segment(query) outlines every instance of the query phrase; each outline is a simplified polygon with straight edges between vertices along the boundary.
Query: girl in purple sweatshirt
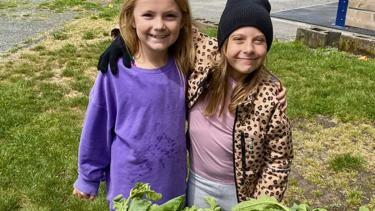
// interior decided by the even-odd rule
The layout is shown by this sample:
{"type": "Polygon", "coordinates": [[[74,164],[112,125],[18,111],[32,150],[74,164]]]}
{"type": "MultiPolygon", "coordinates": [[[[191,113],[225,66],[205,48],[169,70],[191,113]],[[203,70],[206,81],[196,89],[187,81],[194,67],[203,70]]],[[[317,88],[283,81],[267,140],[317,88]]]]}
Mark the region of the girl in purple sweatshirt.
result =
{"type": "Polygon", "coordinates": [[[74,185],[74,195],[83,198],[95,198],[101,181],[106,183],[107,199],[111,205],[113,198],[119,194],[128,197],[129,191],[136,182],[142,182],[149,183],[153,189],[161,193],[164,197],[157,203],[162,203],[177,196],[185,194],[186,188],[186,151],[185,128],[185,75],[190,66],[192,59],[191,13],[187,0],[126,0],[123,5],[120,16],[120,31],[134,59],[130,68],[125,67],[122,60],[117,61],[119,70],[117,75],[99,73],[91,91],[79,147],[78,178],[74,185]]]}

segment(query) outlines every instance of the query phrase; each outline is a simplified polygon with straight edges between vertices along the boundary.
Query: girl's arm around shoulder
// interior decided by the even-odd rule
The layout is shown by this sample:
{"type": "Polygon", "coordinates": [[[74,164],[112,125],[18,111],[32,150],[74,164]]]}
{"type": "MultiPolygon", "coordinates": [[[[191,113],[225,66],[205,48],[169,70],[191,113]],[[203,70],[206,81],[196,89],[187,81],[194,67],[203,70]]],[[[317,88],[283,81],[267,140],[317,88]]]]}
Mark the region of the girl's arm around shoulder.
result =
{"type": "Polygon", "coordinates": [[[200,31],[197,27],[193,27],[193,41],[195,53],[195,59],[194,70],[196,71],[200,70],[201,67],[205,68],[210,67],[214,65],[214,60],[215,60],[218,53],[218,47],[216,38],[212,37],[209,36],[200,31]]]}
{"type": "Polygon", "coordinates": [[[273,107],[271,115],[267,126],[267,130],[265,140],[265,149],[266,154],[265,159],[265,165],[258,180],[254,194],[255,197],[264,194],[273,196],[280,200],[282,199],[287,186],[288,178],[291,168],[291,164],[293,157],[292,136],[290,123],[286,114],[283,110],[280,104],[275,98],[276,92],[271,95],[275,95],[271,104],[273,107]]]}
{"type": "Polygon", "coordinates": [[[192,106],[199,97],[208,81],[209,75],[215,68],[215,63],[214,58],[216,58],[217,50],[217,41],[213,38],[201,32],[195,27],[193,27],[193,39],[195,54],[195,59],[194,63],[193,68],[188,75],[188,79],[187,84],[188,86],[187,91],[188,107],[192,106]]]}
{"type": "Polygon", "coordinates": [[[115,109],[111,100],[111,90],[108,78],[111,74],[102,75],[100,72],[91,91],[89,102],[86,113],[83,127],[81,135],[78,156],[78,178],[75,183],[74,187],[84,193],[94,196],[96,195],[99,187],[100,181],[105,179],[105,172],[108,170],[110,162],[110,151],[113,135],[115,109]]]}

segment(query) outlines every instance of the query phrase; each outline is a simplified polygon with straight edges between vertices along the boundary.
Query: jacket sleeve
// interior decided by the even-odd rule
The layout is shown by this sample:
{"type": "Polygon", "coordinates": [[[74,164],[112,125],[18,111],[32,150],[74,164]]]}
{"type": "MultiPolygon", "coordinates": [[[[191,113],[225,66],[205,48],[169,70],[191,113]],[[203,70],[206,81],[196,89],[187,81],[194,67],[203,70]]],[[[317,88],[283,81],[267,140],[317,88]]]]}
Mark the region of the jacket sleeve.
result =
{"type": "Polygon", "coordinates": [[[268,127],[265,142],[265,164],[260,173],[260,176],[256,184],[254,195],[256,197],[263,194],[273,196],[281,201],[286,190],[289,175],[291,168],[291,162],[293,158],[292,140],[290,124],[288,119],[285,113],[281,111],[279,103],[277,103],[273,113],[271,116],[268,127]]]}
{"type": "Polygon", "coordinates": [[[213,65],[214,65],[214,61],[218,52],[217,40],[216,39],[205,34],[198,30],[198,28],[194,27],[193,28],[193,41],[195,54],[194,71],[199,71],[199,72],[203,71],[202,67],[205,68],[212,69],[213,65]]]}
{"type": "Polygon", "coordinates": [[[188,84],[187,93],[187,103],[189,108],[194,104],[201,94],[207,85],[209,73],[214,70],[214,63],[215,65],[214,59],[217,59],[216,54],[218,53],[217,46],[217,40],[199,31],[198,28],[193,27],[193,38],[195,58],[192,70],[188,74],[187,86],[188,84]]]}
{"type": "Polygon", "coordinates": [[[108,170],[110,163],[110,149],[112,141],[113,120],[112,120],[110,112],[109,92],[106,77],[110,77],[111,74],[107,74],[104,77],[100,72],[91,91],[88,107],[86,113],[82,132],[80,142],[78,156],[78,178],[73,186],[81,191],[93,195],[97,194],[100,183],[100,181],[105,179],[105,171],[108,170]]]}

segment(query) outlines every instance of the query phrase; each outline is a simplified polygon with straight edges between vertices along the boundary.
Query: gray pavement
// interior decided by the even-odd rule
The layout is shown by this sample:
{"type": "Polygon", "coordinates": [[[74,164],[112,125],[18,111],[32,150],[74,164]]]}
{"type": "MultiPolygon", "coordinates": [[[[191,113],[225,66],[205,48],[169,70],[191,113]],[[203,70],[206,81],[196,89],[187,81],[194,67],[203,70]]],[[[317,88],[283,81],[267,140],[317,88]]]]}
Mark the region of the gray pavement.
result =
{"type": "MultiPolygon", "coordinates": [[[[225,6],[226,0],[190,0],[191,8],[193,12],[193,16],[199,18],[204,18],[209,21],[218,22],[221,14],[225,6]]],[[[299,8],[307,7],[317,5],[330,3],[334,2],[338,2],[338,0],[308,0],[310,1],[302,0],[269,0],[271,4],[272,10],[271,8],[271,13],[294,9],[299,8]]]]}
{"type": "MultiPolygon", "coordinates": [[[[214,23],[218,23],[221,14],[225,6],[226,0],[190,0],[191,9],[194,17],[198,19],[203,19],[214,23]]],[[[296,35],[296,31],[298,27],[309,27],[312,25],[299,22],[286,20],[277,18],[271,18],[274,26],[274,38],[281,40],[294,40],[296,35]]],[[[310,1],[302,0],[270,0],[271,6],[271,14],[277,12],[288,10],[313,6],[331,3],[338,2],[338,0],[308,0],[310,1]]]]}
{"type": "Polygon", "coordinates": [[[68,21],[74,18],[75,14],[72,12],[57,13],[49,10],[43,9],[38,8],[38,5],[44,0],[24,0],[22,3],[18,3],[17,6],[0,9],[0,53],[4,52],[10,49],[27,41],[32,38],[35,39],[40,38],[42,32],[45,32],[63,24],[68,21]]]}

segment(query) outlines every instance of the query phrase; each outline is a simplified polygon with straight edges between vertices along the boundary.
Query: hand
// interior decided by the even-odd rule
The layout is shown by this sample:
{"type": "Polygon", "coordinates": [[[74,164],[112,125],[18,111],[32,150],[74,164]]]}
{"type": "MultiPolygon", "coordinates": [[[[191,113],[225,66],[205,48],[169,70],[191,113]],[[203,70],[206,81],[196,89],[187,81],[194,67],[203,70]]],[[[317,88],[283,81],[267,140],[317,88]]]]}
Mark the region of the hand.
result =
{"type": "MultiPolygon", "coordinates": [[[[117,35],[110,45],[101,55],[97,66],[98,70],[100,70],[103,74],[107,72],[108,70],[108,64],[110,64],[110,68],[112,73],[115,75],[117,74],[118,70],[117,62],[120,57],[123,57],[123,64],[128,68],[132,67],[131,66],[132,56],[131,56],[129,51],[125,44],[125,43],[122,37],[117,32],[117,35]]],[[[116,33],[113,34],[116,35],[116,33]]]]}
{"type": "Polygon", "coordinates": [[[79,198],[84,199],[94,200],[96,197],[95,195],[91,195],[83,192],[76,188],[74,188],[73,193],[73,195],[79,198]]]}
{"type": "Polygon", "coordinates": [[[277,82],[279,90],[278,95],[276,96],[280,103],[280,107],[283,112],[285,112],[287,107],[287,103],[286,98],[287,89],[285,87],[284,88],[280,82],[277,82]]]}

